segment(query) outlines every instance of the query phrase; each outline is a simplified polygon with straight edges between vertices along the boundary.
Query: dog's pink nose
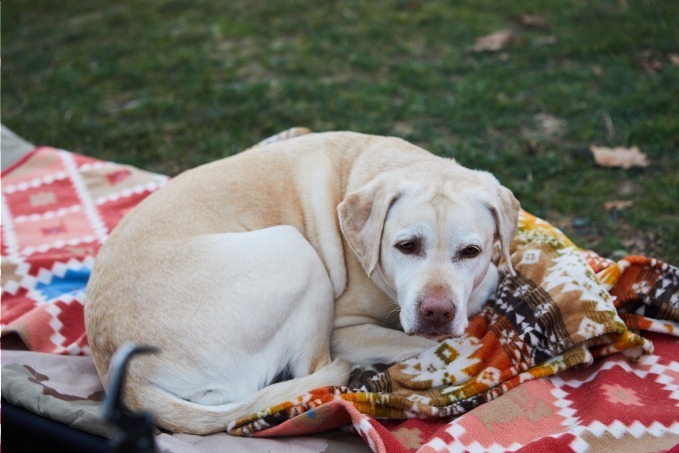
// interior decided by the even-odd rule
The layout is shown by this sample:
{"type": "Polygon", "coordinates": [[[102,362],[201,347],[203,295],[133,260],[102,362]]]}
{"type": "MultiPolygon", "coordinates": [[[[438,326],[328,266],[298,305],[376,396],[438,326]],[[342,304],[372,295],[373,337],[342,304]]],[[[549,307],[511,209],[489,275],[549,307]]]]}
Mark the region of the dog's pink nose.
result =
{"type": "Polygon", "coordinates": [[[455,314],[455,309],[451,300],[445,297],[435,296],[430,295],[424,298],[420,306],[420,313],[425,321],[429,324],[436,327],[440,327],[452,321],[455,314]]]}

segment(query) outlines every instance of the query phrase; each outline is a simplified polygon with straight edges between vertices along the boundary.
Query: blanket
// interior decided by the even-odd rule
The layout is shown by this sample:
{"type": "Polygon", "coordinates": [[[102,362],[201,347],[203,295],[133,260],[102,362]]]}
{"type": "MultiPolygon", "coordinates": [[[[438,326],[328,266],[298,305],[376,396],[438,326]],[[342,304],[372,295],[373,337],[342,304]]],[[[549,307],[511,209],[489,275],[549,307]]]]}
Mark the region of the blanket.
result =
{"type": "MultiPolygon", "coordinates": [[[[617,450],[642,445],[642,449],[667,449],[679,442],[679,342],[679,270],[669,264],[639,256],[614,262],[580,249],[552,225],[522,210],[511,257],[517,277],[504,276],[496,294],[482,313],[472,319],[464,337],[444,341],[431,350],[398,364],[377,364],[370,369],[355,369],[349,386],[311,389],[307,394],[233,422],[227,431],[233,435],[260,437],[315,433],[340,426],[360,434],[374,451],[509,450],[564,447],[576,451],[617,450]]],[[[2,337],[16,333],[30,350],[55,354],[88,355],[82,310],[86,284],[97,250],[123,215],[168,180],[164,177],[119,164],[110,163],[51,148],[39,148],[2,176],[2,337]]],[[[31,378],[19,369],[6,369],[3,358],[3,398],[7,393],[4,376],[9,372],[27,381],[31,378]]],[[[272,138],[278,141],[307,131],[297,130],[272,138]]]]}
{"type": "Polygon", "coordinates": [[[88,354],[87,341],[84,328],[83,305],[86,285],[98,250],[112,229],[126,213],[152,192],[166,183],[167,177],[138,170],[132,167],[104,162],[81,155],[47,147],[37,148],[2,174],[2,336],[16,332],[30,350],[58,354],[88,354]]]}

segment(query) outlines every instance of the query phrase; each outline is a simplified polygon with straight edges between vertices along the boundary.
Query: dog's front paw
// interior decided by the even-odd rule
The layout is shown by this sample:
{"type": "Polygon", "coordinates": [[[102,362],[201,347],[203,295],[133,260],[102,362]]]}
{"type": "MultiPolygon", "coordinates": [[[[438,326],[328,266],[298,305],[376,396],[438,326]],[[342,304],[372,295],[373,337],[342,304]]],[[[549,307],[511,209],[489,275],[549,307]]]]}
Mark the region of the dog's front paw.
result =
{"type": "Polygon", "coordinates": [[[418,355],[425,351],[437,347],[440,341],[419,336],[410,336],[404,335],[404,342],[394,347],[399,351],[394,353],[394,362],[399,362],[418,355]]]}
{"type": "Polygon", "coordinates": [[[361,324],[333,330],[331,354],[335,358],[340,358],[354,365],[372,365],[376,363],[395,363],[417,355],[424,351],[437,346],[438,341],[418,336],[409,336],[402,331],[369,324],[361,324]]]}
{"type": "Polygon", "coordinates": [[[375,376],[383,372],[392,366],[393,363],[388,364],[382,363],[377,363],[370,365],[366,365],[354,366],[351,373],[348,385],[351,388],[360,388],[372,381],[375,376]]]}

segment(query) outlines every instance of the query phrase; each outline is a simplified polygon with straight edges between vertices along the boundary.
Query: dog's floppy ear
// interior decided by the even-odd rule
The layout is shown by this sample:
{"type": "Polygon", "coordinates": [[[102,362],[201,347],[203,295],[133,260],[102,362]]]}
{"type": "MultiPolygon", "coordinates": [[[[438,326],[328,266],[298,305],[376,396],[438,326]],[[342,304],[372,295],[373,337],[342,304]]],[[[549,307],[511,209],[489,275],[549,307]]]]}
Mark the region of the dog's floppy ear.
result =
{"type": "Polygon", "coordinates": [[[365,271],[370,276],[376,268],[379,260],[381,239],[384,224],[388,210],[398,196],[394,190],[389,190],[381,180],[373,180],[359,190],[349,193],[338,206],[339,225],[349,245],[359,260],[365,271]]]}
{"type": "Polygon", "coordinates": [[[513,268],[510,257],[510,245],[516,231],[520,206],[519,202],[510,190],[498,184],[497,192],[486,199],[486,203],[492,214],[496,225],[496,232],[508,270],[510,275],[515,276],[516,274],[513,268]]]}

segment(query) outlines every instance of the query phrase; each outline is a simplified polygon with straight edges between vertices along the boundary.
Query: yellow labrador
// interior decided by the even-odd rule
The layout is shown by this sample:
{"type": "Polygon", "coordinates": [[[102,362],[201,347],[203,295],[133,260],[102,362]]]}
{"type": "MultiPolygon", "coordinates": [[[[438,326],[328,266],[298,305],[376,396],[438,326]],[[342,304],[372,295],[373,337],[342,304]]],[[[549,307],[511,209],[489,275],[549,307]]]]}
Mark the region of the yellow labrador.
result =
{"type": "Polygon", "coordinates": [[[152,410],[159,425],[173,431],[204,434],[226,429],[229,421],[299,395],[317,386],[346,384],[351,364],[400,361],[435,345],[437,339],[462,335],[469,315],[475,313],[497,286],[498,269],[490,262],[494,244],[499,242],[510,273],[509,244],[516,230],[519,202],[491,174],[467,169],[450,160],[438,157],[400,139],[340,132],[312,134],[261,147],[185,172],[143,202],[121,222],[100,251],[89,285],[85,314],[91,351],[102,381],[107,384],[109,358],[127,340],[160,347],[161,354],[138,357],[130,365],[127,383],[127,404],[152,410]]]}

